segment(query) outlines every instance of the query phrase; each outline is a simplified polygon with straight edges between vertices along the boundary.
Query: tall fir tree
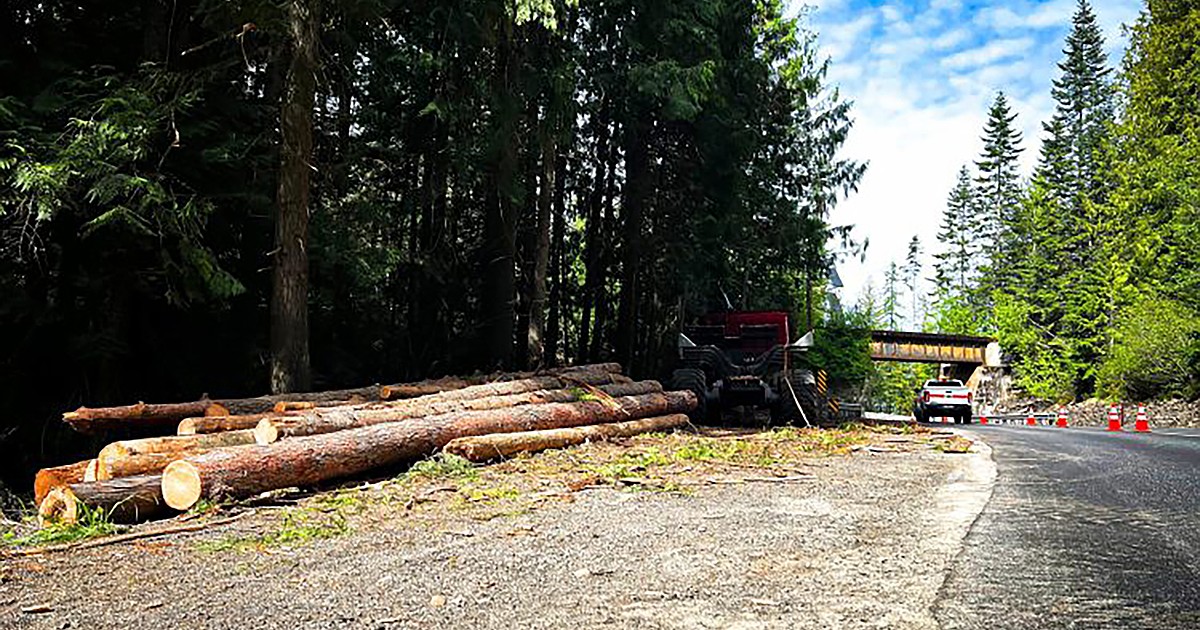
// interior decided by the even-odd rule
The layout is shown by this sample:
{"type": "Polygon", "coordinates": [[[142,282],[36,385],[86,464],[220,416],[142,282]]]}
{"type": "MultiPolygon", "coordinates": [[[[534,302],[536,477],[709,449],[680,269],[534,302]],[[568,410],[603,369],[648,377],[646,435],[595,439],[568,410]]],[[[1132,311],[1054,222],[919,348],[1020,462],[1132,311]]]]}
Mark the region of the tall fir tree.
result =
{"type": "Polygon", "coordinates": [[[1079,0],[1063,51],[1064,59],[1058,64],[1061,74],[1053,83],[1051,91],[1056,107],[1051,119],[1042,125],[1047,135],[1041,151],[1038,173],[1044,177],[1052,197],[1068,206],[1074,215],[1081,216],[1084,200],[1102,201],[1108,182],[1103,170],[1103,149],[1108,139],[1114,112],[1114,96],[1103,36],[1096,16],[1087,0],[1079,0]]]}
{"type": "Polygon", "coordinates": [[[903,283],[908,290],[911,303],[910,320],[910,328],[915,330],[920,328],[924,318],[921,314],[919,306],[921,302],[920,278],[923,267],[921,259],[922,248],[918,234],[913,236],[909,242],[903,270],[903,283]]]}
{"type": "Polygon", "coordinates": [[[938,240],[943,250],[934,254],[935,294],[946,296],[961,296],[967,293],[978,265],[976,258],[978,250],[975,244],[973,219],[977,216],[975,195],[969,170],[965,165],[959,171],[957,182],[948,197],[938,233],[938,240]]]}
{"type": "Polygon", "coordinates": [[[998,92],[989,112],[983,138],[984,149],[976,163],[980,240],[988,252],[986,266],[982,271],[981,288],[985,293],[994,290],[1004,290],[1010,283],[1010,268],[1012,254],[1016,247],[1012,230],[1020,204],[1022,191],[1018,163],[1022,148],[1022,135],[1015,123],[1017,118],[1003,92],[998,92]]]}
{"type": "Polygon", "coordinates": [[[897,329],[899,321],[901,270],[894,260],[889,266],[884,276],[883,299],[881,321],[886,322],[887,326],[893,330],[897,329]]]}

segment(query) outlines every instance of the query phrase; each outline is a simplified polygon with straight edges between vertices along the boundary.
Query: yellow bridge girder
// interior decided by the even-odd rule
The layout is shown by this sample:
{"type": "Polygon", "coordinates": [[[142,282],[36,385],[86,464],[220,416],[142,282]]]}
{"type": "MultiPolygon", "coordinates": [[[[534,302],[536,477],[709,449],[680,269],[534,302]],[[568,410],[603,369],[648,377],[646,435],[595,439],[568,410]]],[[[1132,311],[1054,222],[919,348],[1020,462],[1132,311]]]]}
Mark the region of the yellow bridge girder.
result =
{"type": "Polygon", "coordinates": [[[913,333],[890,331],[872,331],[870,346],[871,359],[906,362],[969,364],[982,365],[986,363],[986,349],[991,340],[987,338],[923,333],[913,333]]]}

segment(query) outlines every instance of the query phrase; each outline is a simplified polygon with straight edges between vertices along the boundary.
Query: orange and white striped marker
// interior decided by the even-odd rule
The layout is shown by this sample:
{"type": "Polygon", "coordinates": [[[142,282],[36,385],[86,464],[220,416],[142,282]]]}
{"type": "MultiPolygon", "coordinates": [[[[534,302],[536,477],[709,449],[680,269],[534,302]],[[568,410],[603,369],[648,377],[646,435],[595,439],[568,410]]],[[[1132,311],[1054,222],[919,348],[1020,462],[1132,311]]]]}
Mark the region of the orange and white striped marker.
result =
{"type": "Polygon", "coordinates": [[[1135,423],[1135,431],[1140,432],[1150,432],[1150,428],[1148,422],[1148,416],[1145,405],[1139,403],[1135,423]]]}
{"type": "Polygon", "coordinates": [[[1037,422],[1035,417],[1033,414],[1029,414],[1026,420],[1026,426],[1036,426],[1037,422]]]}
{"type": "Polygon", "coordinates": [[[1068,426],[1067,412],[1065,408],[1061,408],[1058,415],[1055,426],[1059,428],[1067,428],[1068,426]]]}
{"type": "Polygon", "coordinates": [[[1120,411],[1117,403],[1110,406],[1108,413],[1108,431],[1122,431],[1122,424],[1120,411]]]}

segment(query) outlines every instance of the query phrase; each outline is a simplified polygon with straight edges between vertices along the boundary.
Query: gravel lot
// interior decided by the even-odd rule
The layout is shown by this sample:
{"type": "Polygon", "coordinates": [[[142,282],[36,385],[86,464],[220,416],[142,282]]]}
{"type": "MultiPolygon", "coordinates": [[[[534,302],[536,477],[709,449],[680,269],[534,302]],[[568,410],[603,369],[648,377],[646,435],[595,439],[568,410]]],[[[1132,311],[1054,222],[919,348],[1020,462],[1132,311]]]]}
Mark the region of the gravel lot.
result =
{"type": "Polygon", "coordinates": [[[484,500],[491,512],[454,508],[436,485],[420,494],[427,502],[376,502],[356,512],[348,533],[297,543],[244,548],[221,544],[261,530],[279,519],[280,510],[263,510],[234,524],[195,534],[6,561],[0,572],[0,627],[7,628],[690,628],[934,628],[934,599],[969,527],[990,496],[995,470],[985,445],[966,455],[942,454],[923,441],[898,446],[901,438],[889,437],[884,452],[862,448],[843,455],[807,459],[794,465],[815,478],[766,481],[743,469],[741,478],[707,478],[682,492],[646,491],[635,484],[529,493],[538,500],[507,511],[503,501],[484,500]],[[49,612],[21,612],[43,604],[49,612]]]}

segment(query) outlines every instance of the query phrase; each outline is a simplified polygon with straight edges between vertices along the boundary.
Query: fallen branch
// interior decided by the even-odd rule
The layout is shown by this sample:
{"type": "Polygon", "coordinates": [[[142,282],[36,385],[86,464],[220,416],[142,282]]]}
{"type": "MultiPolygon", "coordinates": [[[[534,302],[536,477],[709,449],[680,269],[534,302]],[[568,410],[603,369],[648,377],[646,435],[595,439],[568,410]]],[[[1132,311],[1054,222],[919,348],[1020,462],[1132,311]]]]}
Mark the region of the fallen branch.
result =
{"type": "Polygon", "coordinates": [[[13,555],[26,556],[78,549],[86,549],[135,540],[179,533],[193,532],[234,522],[255,511],[251,510],[231,517],[210,522],[140,531],[116,535],[104,538],[23,549],[13,550],[6,552],[13,555]]]}

